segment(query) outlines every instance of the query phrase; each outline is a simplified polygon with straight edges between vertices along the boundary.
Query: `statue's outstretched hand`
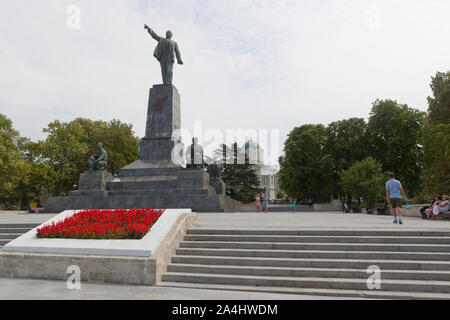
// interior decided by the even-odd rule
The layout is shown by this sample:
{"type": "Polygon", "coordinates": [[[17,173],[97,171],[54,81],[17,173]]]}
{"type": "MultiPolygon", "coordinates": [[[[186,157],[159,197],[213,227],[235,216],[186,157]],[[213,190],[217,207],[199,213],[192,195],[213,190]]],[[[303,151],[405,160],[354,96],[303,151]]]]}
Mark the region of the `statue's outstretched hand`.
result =
{"type": "Polygon", "coordinates": [[[183,61],[178,61],[178,64],[183,65],[184,64],[183,61]]]}
{"type": "Polygon", "coordinates": [[[148,30],[149,29],[148,25],[144,24],[144,29],[148,30]]]}

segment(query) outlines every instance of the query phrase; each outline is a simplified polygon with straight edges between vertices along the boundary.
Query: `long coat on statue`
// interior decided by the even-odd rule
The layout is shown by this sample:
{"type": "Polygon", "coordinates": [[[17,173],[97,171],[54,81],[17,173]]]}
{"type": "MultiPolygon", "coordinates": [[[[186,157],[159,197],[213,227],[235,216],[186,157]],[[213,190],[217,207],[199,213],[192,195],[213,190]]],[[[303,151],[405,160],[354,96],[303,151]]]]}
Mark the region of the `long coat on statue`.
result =
{"type": "Polygon", "coordinates": [[[174,63],[175,61],[175,55],[180,62],[181,60],[181,55],[179,50],[178,45],[175,41],[169,39],[163,38],[158,39],[158,44],[154,52],[154,56],[158,61],[163,62],[174,63]]]}

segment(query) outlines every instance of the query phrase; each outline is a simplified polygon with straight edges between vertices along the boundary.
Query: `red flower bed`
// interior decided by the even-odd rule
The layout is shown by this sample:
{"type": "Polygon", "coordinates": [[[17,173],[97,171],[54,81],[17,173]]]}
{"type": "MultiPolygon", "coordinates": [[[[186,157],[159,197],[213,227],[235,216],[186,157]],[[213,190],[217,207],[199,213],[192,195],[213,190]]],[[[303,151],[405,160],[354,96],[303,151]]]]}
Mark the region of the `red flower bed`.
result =
{"type": "Polygon", "coordinates": [[[37,230],[37,238],[55,238],[78,239],[142,239],[161,216],[165,210],[143,209],[135,209],[127,210],[123,209],[117,210],[105,210],[89,209],[75,214],[61,222],[51,224],[37,230]]]}

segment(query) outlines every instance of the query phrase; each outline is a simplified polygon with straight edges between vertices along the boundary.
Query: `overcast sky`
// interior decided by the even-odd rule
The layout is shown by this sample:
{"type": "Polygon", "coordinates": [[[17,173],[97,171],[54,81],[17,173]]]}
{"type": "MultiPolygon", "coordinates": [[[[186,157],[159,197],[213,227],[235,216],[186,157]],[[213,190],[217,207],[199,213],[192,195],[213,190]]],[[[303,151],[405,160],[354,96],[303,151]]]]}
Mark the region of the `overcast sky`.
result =
{"type": "Polygon", "coordinates": [[[45,138],[42,129],[55,119],[70,121],[78,117],[107,120],[116,119],[133,124],[136,134],[142,137],[145,132],[145,122],[149,87],[161,82],[159,65],[152,55],[156,42],[142,29],[145,22],[163,36],[171,28],[180,47],[185,66],[175,66],[174,84],[182,95],[182,125],[191,130],[195,121],[203,120],[203,127],[223,130],[232,128],[279,129],[281,145],[288,132],[296,126],[308,123],[327,123],[351,117],[368,118],[372,102],[378,98],[390,98],[425,111],[431,76],[437,72],[450,70],[450,0],[155,0],[0,0],[0,112],[12,119],[15,127],[23,135],[35,140],[45,138]],[[81,10],[81,29],[68,29],[69,5],[77,5],[81,10]]]}

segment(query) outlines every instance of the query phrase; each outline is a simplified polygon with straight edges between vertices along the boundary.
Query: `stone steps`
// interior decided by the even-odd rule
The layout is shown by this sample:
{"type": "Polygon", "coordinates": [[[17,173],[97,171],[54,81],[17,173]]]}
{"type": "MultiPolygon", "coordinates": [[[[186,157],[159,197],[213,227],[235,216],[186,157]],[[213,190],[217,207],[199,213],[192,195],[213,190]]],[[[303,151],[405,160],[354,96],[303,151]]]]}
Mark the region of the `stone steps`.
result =
{"type": "Polygon", "coordinates": [[[217,290],[254,292],[262,292],[294,295],[295,294],[305,296],[316,297],[320,296],[338,298],[368,299],[400,299],[404,300],[408,299],[427,300],[450,300],[450,294],[428,293],[402,292],[398,292],[392,291],[388,292],[384,291],[362,290],[344,290],[328,289],[306,288],[273,287],[266,287],[246,286],[207,284],[172,282],[163,282],[158,286],[162,287],[181,288],[217,290]]]}
{"type": "Polygon", "coordinates": [[[340,244],[330,243],[319,244],[313,243],[287,243],[265,242],[216,242],[212,241],[208,242],[184,241],[180,243],[180,248],[229,249],[260,249],[283,250],[309,250],[346,251],[384,251],[407,252],[450,252],[450,245],[431,245],[409,244],[362,244],[344,243],[340,244]]]}
{"type": "Polygon", "coordinates": [[[139,190],[110,190],[106,191],[106,196],[167,196],[173,193],[180,195],[181,194],[192,194],[205,195],[212,194],[209,189],[196,188],[194,189],[177,189],[169,190],[161,189],[139,190]]]}
{"type": "Polygon", "coordinates": [[[166,179],[157,180],[153,181],[131,181],[111,182],[107,183],[106,191],[127,191],[125,190],[134,191],[138,190],[143,191],[148,191],[157,189],[161,190],[162,189],[176,189],[178,180],[176,176],[170,179],[167,176],[166,179]]]}
{"type": "Polygon", "coordinates": [[[393,232],[385,230],[283,230],[216,230],[194,229],[189,230],[162,278],[162,285],[196,286],[200,288],[217,287],[226,290],[234,290],[272,292],[295,294],[322,295],[341,297],[364,297],[390,299],[450,299],[450,232],[399,231],[393,232]],[[370,266],[378,266],[381,270],[381,290],[368,290],[367,281],[372,274],[367,271],[370,266]]]}
{"type": "Polygon", "coordinates": [[[8,243],[25,233],[32,229],[36,228],[39,224],[0,224],[0,250],[8,243]]]}
{"type": "Polygon", "coordinates": [[[450,237],[426,237],[384,236],[284,236],[262,235],[197,235],[187,234],[184,241],[216,241],[223,242],[227,241],[242,242],[270,242],[307,243],[366,243],[392,243],[394,240],[396,244],[450,244],[450,237]]]}
{"type": "Polygon", "coordinates": [[[23,234],[24,233],[4,233],[1,229],[0,232],[0,239],[7,239],[11,240],[15,239],[23,234]]]}
{"type": "Polygon", "coordinates": [[[0,237],[0,246],[4,246],[5,245],[14,239],[1,239],[0,237]]]}
{"type": "Polygon", "coordinates": [[[37,226],[35,226],[27,228],[27,227],[20,228],[16,227],[0,227],[0,234],[20,234],[20,235],[27,232],[32,229],[36,227],[37,226]]]}
{"type": "Polygon", "coordinates": [[[234,230],[212,229],[192,229],[187,232],[190,235],[258,235],[295,236],[305,236],[309,235],[316,236],[381,236],[386,237],[398,236],[421,237],[450,237],[450,232],[442,231],[421,231],[401,230],[403,231],[395,230],[391,231],[383,230],[309,230],[249,230],[236,229],[234,230]]]}
{"type": "MultiPolygon", "coordinates": [[[[330,278],[310,277],[284,277],[262,276],[229,275],[219,274],[221,275],[202,273],[203,274],[181,273],[176,273],[166,272],[163,277],[163,281],[176,282],[203,283],[254,286],[265,286],[310,288],[310,287],[326,289],[363,290],[367,290],[367,279],[330,278]]],[[[450,293],[450,281],[444,281],[405,280],[385,280],[382,281],[382,289],[385,291],[426,292],[431,293],[435,292],[442,293],[450,293]]]]}
{"type": "Polygon", "coordinates": [[[181,256],[175,255],[172,260],[173,263],[193,264],[214,265],[254,266],[277,267],[302,267],[325,268],[365,269],[372,265],[376,265],[383,269],[410,270],[437,270],[450,271],[450,262],[432,261],[418,261],[396,260],[380,260],[348,259],[292,259],[270,258],[252,258],[204,256],[181,256]]]}
{"type": "MultiPolygon", "coordinates": [[[[202,274],[206,273],[213,274],[236,275],[284,277],[310,277],[333,278],[346,278],[363,279],[367,280],[368,276],[367,269],[352,269],[330,268],[305,268],[283,267],[234,266],[208,265],[182,264],[171,264],[168,268],[168,272],[173,273],[189,273],[202,274]]],[[[450,271],[416,270],[383,270],[382,276],[384,279],[397,280],[415,280],[438,281],[450,281],[450,271]]]]}
{"type": "Polygon", "coordinates": [[[343,251],[329,251],[321,250],[317,251],[297,250],[268,250],[246,249],[191,249],[179,248],[176,252],[177,255],[200,256],[215,256],[238,257],[258,257],[281,258],[319,259],[366,259],[389,260],[395,259],[400,260],[438,261],[450,261],[450,253],[426,252],[387,252],[343,251]]]}
{"type": "Polygon", "coordinates": [[[40,225],[41,224],[29,223],[8,223],[6,224],[0,224],[0,231],[3,229],[7,229],[16,228],[28,230],[32,229],[40,225]]]}

